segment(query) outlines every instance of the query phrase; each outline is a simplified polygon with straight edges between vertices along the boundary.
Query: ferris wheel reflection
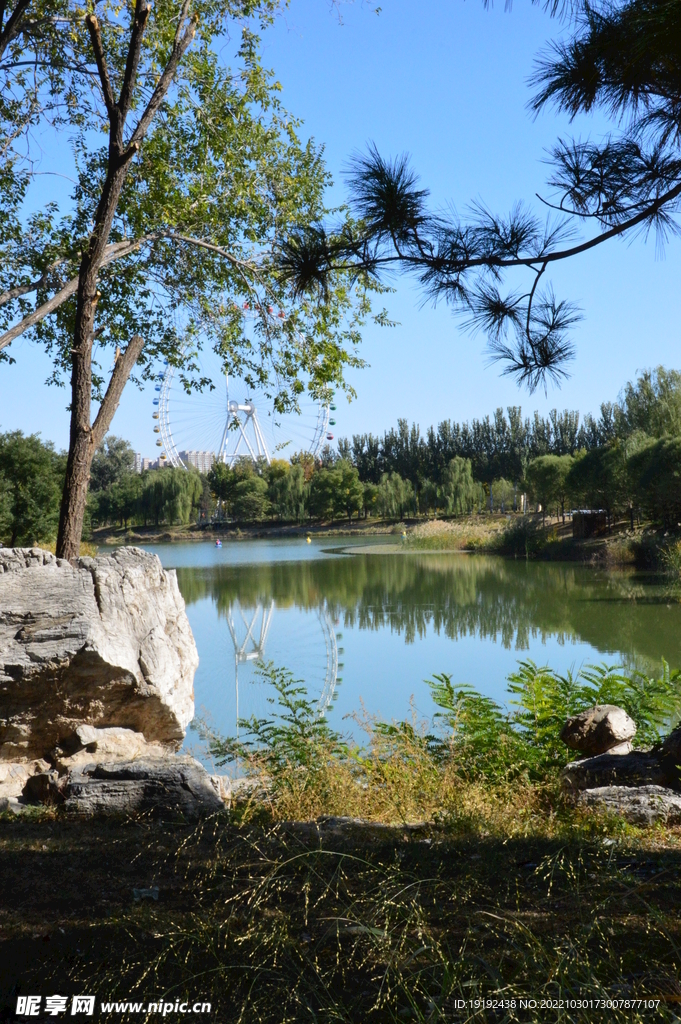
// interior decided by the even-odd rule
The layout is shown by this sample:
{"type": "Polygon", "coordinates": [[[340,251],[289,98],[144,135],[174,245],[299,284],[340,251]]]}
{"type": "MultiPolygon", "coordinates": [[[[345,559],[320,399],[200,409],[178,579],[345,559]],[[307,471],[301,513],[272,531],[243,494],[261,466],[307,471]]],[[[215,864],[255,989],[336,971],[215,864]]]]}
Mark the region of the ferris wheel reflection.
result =
{"type": "Polygon", "coordinates": [[[311,698],[317,697],[316,710],[318,715],[324,715],[335,697],[337,685],[341,682],[339,675],[339,650],[334,622],[325,603],[305,616],[297,616],[292,625],[284,628],[285,650],[280,652],[282,636],[274,637],[272,626],[279,610],[274,600],[244,606],[238,600],[230,604],[226,618],[234,655],[234,667],[237,733],[240,716],[240,669],[243,683],[245,669],[249,686],[253,684],[254,678],[247,666],[259,667],[271,661],[280,666],[293,657],[295,664],[285,664],[296,676],[302,675],[311,698]]]}

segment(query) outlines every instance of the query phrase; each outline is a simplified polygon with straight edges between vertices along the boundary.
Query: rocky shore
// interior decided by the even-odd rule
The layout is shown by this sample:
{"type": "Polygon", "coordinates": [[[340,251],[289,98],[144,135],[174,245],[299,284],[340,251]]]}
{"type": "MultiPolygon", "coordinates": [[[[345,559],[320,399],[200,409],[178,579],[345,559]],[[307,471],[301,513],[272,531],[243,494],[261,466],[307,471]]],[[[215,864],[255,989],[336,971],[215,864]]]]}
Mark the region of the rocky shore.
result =
{"type": "Polygon", "coordinates": [[[173,812],[190,817],[221,809],[232,793],[230,779],[209,775],[197,760],[177,754],[194,713],[193,679],[199,659],[174,571],[164,571],[158,557],[136,548],[121,548],[106,556],[80,559],[73,565],[40,549],[0,549],[0,808],[20,811],[30,803],[61,804],[69,813],[173,812]]]}

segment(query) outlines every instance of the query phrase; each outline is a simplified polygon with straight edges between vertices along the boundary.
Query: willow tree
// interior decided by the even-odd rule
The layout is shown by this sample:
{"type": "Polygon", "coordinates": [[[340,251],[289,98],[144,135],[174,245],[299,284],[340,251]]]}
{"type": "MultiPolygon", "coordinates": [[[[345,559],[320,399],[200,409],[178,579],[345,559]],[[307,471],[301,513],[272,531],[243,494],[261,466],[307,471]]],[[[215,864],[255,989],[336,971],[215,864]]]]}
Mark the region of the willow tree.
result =
{"type": "MultiPolygon", "coordinates": [[[[186,387],[212,387],[201,375],[197,352],[207,344],[220,353],[226,369],[270,390],[278,409],[291,408],[305,387],[318,397],[342,382],[344,366],[361,364],[354,351],[369,301],[361,280],[359,298],[338,275],[320,302],[291,294],[275,265],[274,252],[292,229],[303,230],[324,215],[323,196],[328,181],[319,150],[298,140],[298,125],[279,104],[277,84],[261,65],[255,28],[271,19],[277,0],[161,0],[153,7],[145,0],[126,4],[68,5],[54,31],[62,33],[61,61],[66,84],[59,130],[71,140],[77,184],[67,209],[45,201],[16,234],[3,267],[5,332],[0,336],[0,351],[27,331],[44,343],[54,360],[54,380],[71,377],[71,430],[57,545],[58,555],[69,558],[78,554],[92,457],[109,428],[128,378],[144,381],[158,372],[160,359],[172,363],[186,387]],[[220,57],[235,31],[240,39],[232,67],[220,57]]],[[[21,52],[7,74],[18,74],[21,52]]]]}
{"type": "Polygon", "coordinates": [[[561,379],[574,352],[569,332],[581,316],[573,303],[557,299],[547,280],[551,267],[614,239],[656,229],[662,238],[676,230],[681,184],[681,5],[675,0],[549,0],[548,8],[565,13],[572,31],[538,60],[534,76],[536,113],[552,105],[574,117],[600,108],[610,115],[617,129],[600,143],[559,140],[554,147],[549,197],[543,201],[552,209],[546,222],[518,204],[508,216],[496,216],[478,204],[465,219],[434,213],[407,158],[385,159],[374,147],[355,160],[348,182],[355,224],[322,222],[292,236],[280,250],[281,270],[300,294],[324,296],[329,276],[341,270],[369,274],[379,281],[384,271],[397,266],[415,275],[429,296],[449,302],[471,328],[487,333],[492,356],[502,362],[505,371],[533,390],[550,378],[561,379]],[[508,274],[527,275],[527,287],[502,291],[502,282],[508,274]],[[589,229],[587,238],[574,237],[580,225],[589,229]]]}

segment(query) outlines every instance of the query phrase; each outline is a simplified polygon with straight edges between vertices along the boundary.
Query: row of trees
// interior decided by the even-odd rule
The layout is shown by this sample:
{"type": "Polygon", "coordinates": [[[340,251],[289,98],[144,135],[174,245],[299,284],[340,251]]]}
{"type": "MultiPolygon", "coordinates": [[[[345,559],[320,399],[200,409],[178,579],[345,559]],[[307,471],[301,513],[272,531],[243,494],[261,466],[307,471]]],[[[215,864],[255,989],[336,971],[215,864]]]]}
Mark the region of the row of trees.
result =
{"type": "Polygon", "coordinates": [[[660,367],[641,374],[636,381],[626,384],[617,402],[604,402],[597,417],[587,414],[580,423],[579,411],[565,410],[561,413],[554,409],[544,418],[537,412],[523,420],[521,407],[499,408],[493,415],[461,424],[448,420],[428,429],[424,438],[417,423],[410,426],[404,418],[381,437],[366,433],[354,435],[351,442],[345,439],[339,441],[339,456],[352,462],[358,469],[362,480],[377,483],[384,473],[397,472],[419,493],[429,483],[441,484],[452,460],[457,457],[470,460],[475,479],[487,484],[502,478],[520,484],[532,460],[545,455],[563,456],[601,448],[617,440],[625,441],[638,432],[654,438],[681,435],[681,373],[660,367]]]}
{"type": "MultiPolygon", "coordinates": [[[[609,517],[640,510],[646,519],[675,528],[681,516],[681,373],[657,368],[624,387],[618,402],[603,406],[592,443],[585,443],[577,412],[526,421],[518,473],[492,472],[505,465],[504,416],[495,417],[490,457],[469,458],[457,453],[433,468],[431,439],[446,436],[442,425],[422,440],[416,427],[409,431],[405,422],[376,442],[377,458],[367,467],[362,439],[339,443],[338,453],[326,448],[318,462],[304,455],[255,466],[246,458],[232,467],[217,464],[206,477],[195,471],[169,470],[134,473],[134,453],[128,442],[110,435],[93,456],[86,519],[92,526],[184,524],[216,515],[243,523],[270,520],[283,522],[328,521],[340,517],[378,516],[395,520],[415,513],[464,514],[489,508],[507,511],[517,506],[518,495],[524,491],[548,513],[563,514],[572,507],[602,508],[609,517]]],[[[66,456],[38,438],[14,432],[0,435],[0,542],[7,544],[29,544],[55,537],[66,456]]],[[[487,419],[450,431],[450,437],[470,439],[487,419]]],[[[443,461],[445,446],[436,455],[443,461]]]]}

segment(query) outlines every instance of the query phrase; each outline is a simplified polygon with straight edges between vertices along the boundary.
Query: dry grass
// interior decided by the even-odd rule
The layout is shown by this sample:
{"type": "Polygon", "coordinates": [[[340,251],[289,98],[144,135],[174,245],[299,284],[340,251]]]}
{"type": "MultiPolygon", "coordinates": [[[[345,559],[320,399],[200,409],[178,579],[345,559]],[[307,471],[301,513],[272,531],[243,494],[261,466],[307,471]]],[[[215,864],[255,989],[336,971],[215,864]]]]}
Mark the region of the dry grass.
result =
{"type": "Polygon", "coordinates": [[[458,550],[465,551],[488,550],[497,550],[501,538],[508,528],[509,520],[506,516],[492,517],[471,516],[453,520],[431,520],[409,530],[405,542],[408,547],[418,550],[458,550]]]}
{"type": "MultiPolygon", "coordinates": [[[[80,546],[80,556],[85,557],[96,557],[99,553],[99,546],[93,543],[86,541],[81,541],[80,546]]],[[[39,545],[41,549],[56,554],[56,538],[55,540],[42,542],[39,545]]]]}

